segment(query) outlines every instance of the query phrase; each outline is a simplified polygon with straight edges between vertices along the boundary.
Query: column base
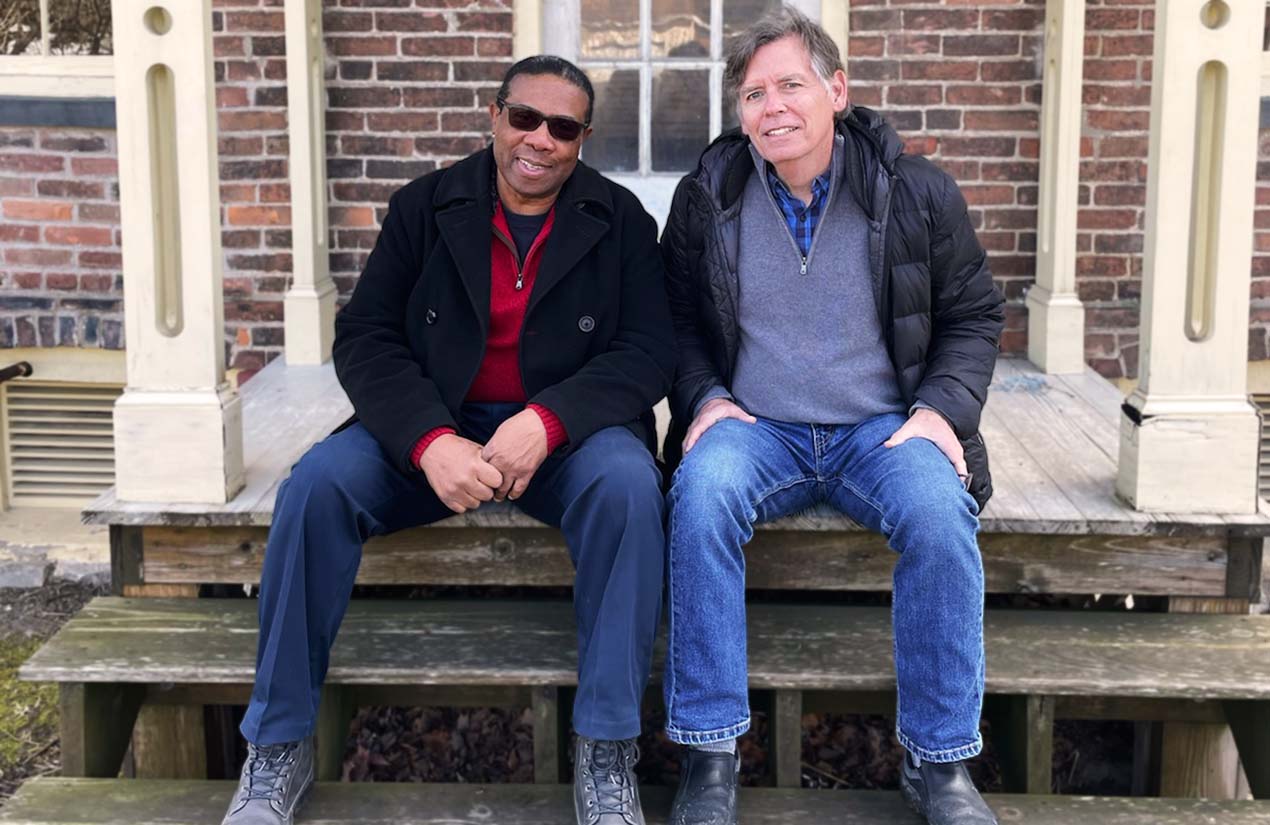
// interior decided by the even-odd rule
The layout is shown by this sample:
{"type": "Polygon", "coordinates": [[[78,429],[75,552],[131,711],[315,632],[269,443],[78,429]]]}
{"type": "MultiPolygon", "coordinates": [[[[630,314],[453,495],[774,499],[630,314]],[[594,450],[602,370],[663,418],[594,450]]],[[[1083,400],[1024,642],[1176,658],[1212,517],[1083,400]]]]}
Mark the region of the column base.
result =
{"type": "Polygon", "coordinates": [[[238,393],[226,385],[213,389],[185,391],[150,391],[130,389],[115,403],[114,418],[117,498],[129,501],[224,504],[234,497],[244,486],[241,402],[238,393]]]}
{"type": "Polygon", "coordinates": [[[1153,405],[1135,395],[1122,409],[1117,493],[1139,511],[1156,512],[1226,514],[1252,514],[1257,512],[1260,417],[1246,401],[1197,402],[1194,412],[1184,411],[1181,403],[1171,402],[1158,414],[1151,414],[1153,405]]]}
{"type": "Polygon", "coordinates": [[[316,287],[301,286],[290,289],[284,299],[284,329],[287,364],[292,365],[318,365],[330,360],[332,351],[337,291],[333,282],[329,280],[316,287]]]}
{"type": "Polygon", "coordinates": [[[1085,315],[1083,305],[1073,293],[1052,293],[1037,284],[1029,289],[1025,302],[1028,309],[1028,359],[1044,372],[1050,374],[1083,373],[1086,367],[1084,348],[1084,327],[1085,315]]]}

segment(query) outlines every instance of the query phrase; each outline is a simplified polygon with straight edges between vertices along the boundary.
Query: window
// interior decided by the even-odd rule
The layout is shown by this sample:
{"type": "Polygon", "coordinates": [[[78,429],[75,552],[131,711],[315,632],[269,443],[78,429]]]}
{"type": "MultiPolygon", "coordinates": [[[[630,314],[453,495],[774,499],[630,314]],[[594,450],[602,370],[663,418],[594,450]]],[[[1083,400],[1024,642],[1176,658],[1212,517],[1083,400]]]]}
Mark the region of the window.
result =
{"type": "MultiPolygon", "coordinates": [[[[737,125],[733,103],[722,95],[723,58],[729,39],[763,14],[780,6],[783,0],[554,0],[541,4],[541,43],[525,42],[521,48],[558,54],[573,60],[587,72],[595,87],[594,131],[583,148],[582,160],[634,191],[660,223],[664,222],[678,179],[693,168],[702,149],[722,131],[737,125]]],[[[819,18],[820,3],[813,0],[784,0],[819,18]]],[[[529,9],[524,0],[517,5],[517,14],[529,9]]]]}
{"type": "Polygon", "coordinates": [[[6,0],[0,3],[0,77],[6,94],[47,97],[107,97],[113,95],[112,32],[110,0],[6,0]]]}

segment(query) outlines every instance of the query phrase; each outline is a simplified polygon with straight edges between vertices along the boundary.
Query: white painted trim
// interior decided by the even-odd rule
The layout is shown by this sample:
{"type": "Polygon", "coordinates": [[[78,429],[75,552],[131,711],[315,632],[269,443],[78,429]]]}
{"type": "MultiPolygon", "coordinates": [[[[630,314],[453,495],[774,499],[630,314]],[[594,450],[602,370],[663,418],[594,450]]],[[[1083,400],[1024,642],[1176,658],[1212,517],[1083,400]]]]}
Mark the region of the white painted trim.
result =
{"type": "Polygon", "coordinates": [[[1261,81],[1261,97],[1270,97],[1270,52],[1265,52],[1262,56],[1261,81]]]}
{"type": "Polygon", "coordinates": [[[1046,373],[1081,373],[1084,369],[1084,309],[1076,294],[1076,253],[1085,5],[1084,0],[1048,0],[1045,29],[1041,132],[1036,284],[1028,294],[1028,358],[1046,373]]]}
{"type": "Polygon", "coordinates": [[[849,3],[844,0],[821,0],[819,20],[821,24],[838,46],[841,58],[845,66],[849,53],[849,3]]]}
{"type": "Polygon", "coordinates": [[[7,95],[39,97],[76,98],[113,97],[115,93],[114,72],[114,58],[110,56],[19,56],[11,57],[0,57],[0,93],[7,95]]]}
{"type": "Polygon", "coordinates": [[[542,0],[515,0],[513,8],[513,57],[517,60],[543,52],[543,17],[542,0]]]}
{"type": "Polygon", "coordinates": [[[285,17],[288,87],[289,166],[291,191],[293,281],[284,301],[286,354],[289,365],[318,365],[330,359],[333,341],[336,289],[329,275],[329,259],[326,185],[324,56],[321,0],[285,0],[285,17]]]}
{"type": "Polygon", "coordinates": [[[17,348],[0,350],[0,367],[23,361],[31,363],[33,371],[31,380],[45,382],[49,381],[114,385],[124,385],[126,378],[124,351],[65,347],[17,348]]]}

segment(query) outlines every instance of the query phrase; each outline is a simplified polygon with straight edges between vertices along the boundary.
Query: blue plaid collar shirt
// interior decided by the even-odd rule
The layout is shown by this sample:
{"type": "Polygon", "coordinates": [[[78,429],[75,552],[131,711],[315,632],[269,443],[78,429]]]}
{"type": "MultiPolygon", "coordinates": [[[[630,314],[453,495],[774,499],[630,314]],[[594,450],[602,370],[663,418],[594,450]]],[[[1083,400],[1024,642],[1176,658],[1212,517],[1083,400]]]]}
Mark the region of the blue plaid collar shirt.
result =
{"type": "Polygon", "coordinates": [[[766,166],[767,179],[777,205],[784,217],[788,227],[804,259],[809,255],[813,237],[815,230],[828,199],[831,176],[830,169],[812,181],[812,198],[810,204],[804,204],[801,199],[792,194],[777,174],[773,166],[769,162],[766,166]]]}

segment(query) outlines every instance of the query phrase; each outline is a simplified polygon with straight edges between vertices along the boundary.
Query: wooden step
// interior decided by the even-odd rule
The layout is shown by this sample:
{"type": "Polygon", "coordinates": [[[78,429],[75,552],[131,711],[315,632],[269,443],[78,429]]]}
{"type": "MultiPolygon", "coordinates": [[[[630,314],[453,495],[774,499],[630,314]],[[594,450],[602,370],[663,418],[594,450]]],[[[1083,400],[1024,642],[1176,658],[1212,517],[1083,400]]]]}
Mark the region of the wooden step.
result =
{"type": "MultiPolygon", "coordinates": [[[[570,787],[561,785],[497,785],[332,783],[318,785],[297,819],[297,824],[319,822],[330,825],[561,825],[574,821],[570,787]]],[[[234,789],[233,783],[160,780],[98,780],[43,778],[27,782],[0,812],[0,824],[19,825],[218,825],[234,789]]],[[[1017,825],[1263,825],[1270,822],[1270,802],[1000,795],[986,797],[1004,824],[1017,825]]],[[[881,791],[742,789],[740,799],[741,825],[921,825],[922,819],[909,811],[897,793],[881,791]]],[[[672,791],[666,788],[645,788],[640,792],[650,825],[664,825],[672,791]]]]}
{"type": "MultiPolygon", "coordinates": [[[[1200,699],[1270,699],[1270,616],[1158,614],[1125,612],[1005,610],[986,612],[987,689],[990,693],[1200,699]]],[[[368,600],[352,602],[333,650],[328,682],[332,684],[441,685],[575,685],[576,638],[571,604],[563,601],[368,600]]],[[[250,684],[254,677],[258,603],[252,600],[128,599],[102,596],[92,601],[21,668],[21,679],[67,683],[250,684]]],[[[843,691],[882,691],[894,689],[890,609],[878,608],[759,603],[749,606],[749,652],[751,685],[756,688],[843,691]]]]}

